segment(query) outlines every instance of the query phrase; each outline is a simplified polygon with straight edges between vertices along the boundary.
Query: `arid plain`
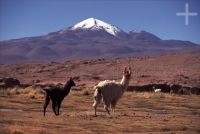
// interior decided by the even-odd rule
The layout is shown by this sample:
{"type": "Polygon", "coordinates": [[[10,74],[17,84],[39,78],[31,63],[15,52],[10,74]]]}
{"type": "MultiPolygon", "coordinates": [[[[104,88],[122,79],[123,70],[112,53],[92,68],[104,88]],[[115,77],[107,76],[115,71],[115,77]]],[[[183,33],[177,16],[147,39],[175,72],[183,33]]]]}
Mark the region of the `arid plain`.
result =
{"type": "Polygon", "coordinates": [[[103,103],[98,108],[97,117],[94,116],[94,111],[92,107],[93,101],[93,86],[102,80],[108,79],[121,81],[122,71],[125,66],[132,66],[132,76],[129,86],[136,86],[150,84],[166,84],[171,85],[176,84],[189,87],[200,87],[200,53],[181,53],[177,54],[163,55],[157,56],[130,57],[110,59],[80,60],[67,61],[63,63],[56,62],[46,63],[26,63],[20,64],[0,65],[0,75],[2,78],[7,77],[13,77],[18,79],[23,84],[32,85],[27,87],[17,87],[0,90],[0,133],[14,133],[16,134],[37,133],[41,134],[46,133],[147,133],[152,134],[156,133],[169,134],[189,134],[187,133],[196,134],[200,133],[200,96],[195,94],[183,95],[170,93],[138,92],[133,92],[127,91],[120,100],[117,105],[116,112],[108,115],[103,108],[103,103]],[[71,77],[73,77],[76,85],[62,103],[61,112],[60,116],[55,116],[52,111],[51,104],[47,109],[45,118],[42,111],[44,96],[42,88],[34,85],[58,84],[59,83],[63,84],[71,77]]]}

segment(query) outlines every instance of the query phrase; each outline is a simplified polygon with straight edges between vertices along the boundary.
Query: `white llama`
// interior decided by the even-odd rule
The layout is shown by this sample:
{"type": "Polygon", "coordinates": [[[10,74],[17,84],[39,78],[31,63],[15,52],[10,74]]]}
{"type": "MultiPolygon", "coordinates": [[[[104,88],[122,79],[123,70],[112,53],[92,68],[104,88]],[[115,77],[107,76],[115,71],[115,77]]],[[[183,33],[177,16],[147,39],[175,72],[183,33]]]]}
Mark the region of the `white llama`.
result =
{"type": "Polygon", "coordinates": [[[95,91],[94,94],[94,102],[93,106],[95,111],[95,117],[96,115],[96,110],[98,105],[101,101],[101,98],[103,98],[104,106],[105,110],[110,114],[109,109],[108,109],[111,105],[111,110],[114,112],[116,105],[118,101],[122,96],[123,94],[126,90],[128,86],[131,76],[131,68],[129,67],[125,67],[123,74],[122,80],[119,82],[117,82],[113,80],[105,80],[98,83],[98,85],[94,86],[95,91]]]}

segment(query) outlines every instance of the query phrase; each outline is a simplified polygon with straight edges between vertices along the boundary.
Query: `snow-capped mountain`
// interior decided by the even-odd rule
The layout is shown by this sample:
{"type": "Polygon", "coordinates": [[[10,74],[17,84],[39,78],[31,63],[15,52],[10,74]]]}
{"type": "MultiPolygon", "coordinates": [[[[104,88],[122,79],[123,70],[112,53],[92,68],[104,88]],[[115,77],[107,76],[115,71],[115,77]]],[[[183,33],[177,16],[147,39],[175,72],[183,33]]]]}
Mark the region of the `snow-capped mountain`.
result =
{"type": "Polygon", "coordinates": [[[117,27],[102,21],[94,18],[89,18],[87,19],[82,21],[76,24],[71,28],[72,30],[83,29],[99,30],[102,29],[100,30],[104,30],[108,33],[114,36],[115,36],[120,32],[122,32],[122,30],[118,28],[117,27]]]}
{"type": "Polygon", "coordinates": [[[0,63],[5,63],[28,62],[37,61],[42,62],[47,61],[63,61],[72,59],[89,58],[96,58],[117,57],[124,56],[143,55],[162,54],[168,52],[175,52],[179,51],[192,49],[194,47],[200,47],[193,43],[188,41],[168,40],[163,40],[156,36],[151,33],[141,30],[133,30],[127,33],[117,27],[97,19],[93,18],[89,18],[78,23],[70,27],[61,30],[57,32],[53,32],[43,36],[31,37],[26,37],[26,38],[3,41],[0,42],[0,63]]]}

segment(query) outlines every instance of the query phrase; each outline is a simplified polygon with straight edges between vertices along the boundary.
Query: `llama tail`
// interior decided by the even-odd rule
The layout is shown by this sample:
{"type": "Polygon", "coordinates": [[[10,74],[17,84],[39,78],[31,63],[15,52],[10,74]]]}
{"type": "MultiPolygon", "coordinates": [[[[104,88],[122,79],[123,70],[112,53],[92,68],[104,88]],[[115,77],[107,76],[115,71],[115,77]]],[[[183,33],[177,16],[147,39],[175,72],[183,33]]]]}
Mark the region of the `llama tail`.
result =
{"type": "Polygon", "coordinates": [[[97,107],[97,106],[100,102],[102,98],[102,95],[101,88],[97,87],[93,88],[95,89],[94,96],[94,102],[93,107],[97,107]]]}
{"type": "Polygon", "coordinates": [[[51,87],[49,86],[42,88],[45,92],[49,92],[51,89],[51,87]]]}
{"type": "Polygon", "coordinates": [[[93,90],[96,90],[97,86],[95,86],[94,85],[93,90]]]}
{"type": "Polygon", "coordinates": [[[44,88],[42,89],[46,92],[48,92],[48,89],[44,88]]]}
{"type": "Polygon", "coordinates": [[[102,98],[102,92],[101,88],[96,86],[95,88],[94,97],[94,101],[98,103],[100,103],[100,102],[102,98]]]}

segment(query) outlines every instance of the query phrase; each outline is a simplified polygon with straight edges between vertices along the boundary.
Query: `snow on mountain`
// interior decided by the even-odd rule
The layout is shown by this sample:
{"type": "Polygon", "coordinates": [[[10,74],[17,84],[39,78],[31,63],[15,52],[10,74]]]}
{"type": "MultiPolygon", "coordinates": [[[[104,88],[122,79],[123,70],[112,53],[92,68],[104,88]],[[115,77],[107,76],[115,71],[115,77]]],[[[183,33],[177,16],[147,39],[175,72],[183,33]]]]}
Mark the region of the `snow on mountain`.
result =
{"type": "Polygon", "coordinates": [[[87,19],[82,21],[76,24],[70,29],[74,30],[79,29],[84,29],[99,30],[104,30],[110,34],[114,36],[116,36],[119,32],[123,31],[121,29],[117,28],[117,27],[102,21],[94,18],[89,18],[87,19]]]}

